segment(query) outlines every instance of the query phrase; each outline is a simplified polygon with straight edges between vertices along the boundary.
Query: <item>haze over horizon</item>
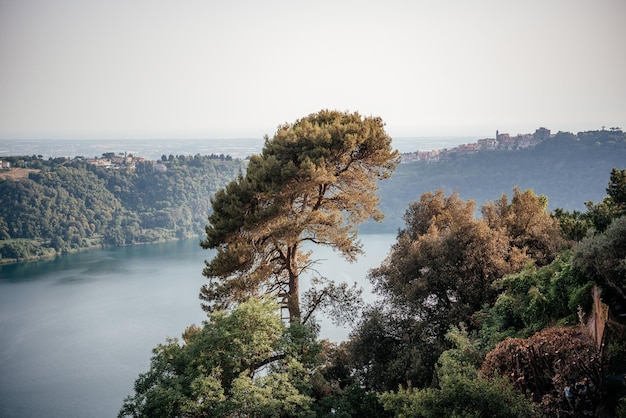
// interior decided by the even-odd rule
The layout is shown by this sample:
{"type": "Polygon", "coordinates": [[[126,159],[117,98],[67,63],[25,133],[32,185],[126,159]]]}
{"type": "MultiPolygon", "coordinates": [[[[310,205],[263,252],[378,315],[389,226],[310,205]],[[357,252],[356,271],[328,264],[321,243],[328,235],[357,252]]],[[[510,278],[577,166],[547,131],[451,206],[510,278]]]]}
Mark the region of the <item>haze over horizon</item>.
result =
{"type": "Polygon", "coordinates": [[[493,137],[496,129],[512,134],[533,132],[539,127],[574,132],[626,126],[626,26],[626,2],[619,0],[566,0],[513,2],[493,0],[393,1],[323,0],[305,3],[284,0],[219,2],[210,0],[166,1],[0,0],[0,139],[81,139],[256,138],[275,133],[276,127],[326,108],[382,117],[391,137],[460,136],[493,137]]]}

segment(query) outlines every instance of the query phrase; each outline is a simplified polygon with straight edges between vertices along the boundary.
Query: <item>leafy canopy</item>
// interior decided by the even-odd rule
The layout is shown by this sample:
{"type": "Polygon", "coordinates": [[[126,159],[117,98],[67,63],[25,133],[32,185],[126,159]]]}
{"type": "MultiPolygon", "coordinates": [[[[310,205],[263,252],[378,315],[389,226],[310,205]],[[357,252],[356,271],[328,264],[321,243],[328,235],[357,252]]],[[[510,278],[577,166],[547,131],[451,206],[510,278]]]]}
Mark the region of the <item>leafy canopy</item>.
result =
{"type": "Polygon", "coordinates": [[[300,332],[298,327],[285,328],[277,313],[275,303],[252,299],[230,312],[216,310],[202,328],[193,326],[188,328],[183,336],[184,344],[173,338],[154,349],[149,371],[139,376],[135,383],[133,395],[126,398],[118,417],[170,417],[177,416],[194,417],[217,416],[231,417],[240,416],[277,417],[306,416],[312,400],[307,394],[310,385],[307,371],[319,350],[309,334],[300,332]],[[297,354],[304,352],[308,355],[297,354]]]}
{"type": "Polygon", "coordinates": [[[522,394],[515,391],[509,382],[501,378],[488,379],[478,373],[478,365],[481,360],[480,354],[464,328],[452,327],[446,337],[453,343],[454,347],[442,353],[436,365],[437,386],[421,389],[401,388],[396,392],[387,391],[379,396],[386,410],[393,412],[395,416],[410,418],[441,418],[456,417],[460,418],[501,417],[531,417],[535,415],[530,403],[522,394]]]}
{"type": "Polygon", "coordinates": [[[212,201],[213,210],[201,246],[217,250],[217,255],[205,265],[204,274],[210,282],[202,288],[200,298],[208,303],[203,306],[208,311],[225,308],[259,294],[267,294],[277,297],[288,308],[290,320],[306,322],[314,309],[329,300],[344,301],[352,293],[346,286],[330,285],[325,278],[315,278],[324,288],[313,289],[303,314],[300,307],[299,278],[301,273],[311,267],[310,252],[302,250],[305,243],[327,245],[338,251],[349,261],[354,261],[361,249],[355,225],[369,219],[381,220],[383,215],[377,208],[376,181],[389,177],[398,161],[398,152],[391,149],[391,138],[385,133],[382,120],[377,117],[362,117],[358,114],[324,110],[291,123],[280,126],[272,139],[266,138],[262,153],[251,158],[246,172],[217,193],[212,201]]]}
{"type": "Polygon", "coordinates": [[[368,310],[351,336],[351,343],[357,368],[366,383],[377,390],[393,390],[399,385],[411,384],[418,387],[428,385],[438,356],[450,345],[444,336],[451,326],[465,321],[472,331],[479,326],[474,313],[497,299],[497,290],[493,285],[498,279],[521,270],[528,262],[542,265],[551,261],[558,253],[560,238],[558,224],[546,210],[547,200],[529,190],[522,192],[516,188],[510,202],[506,195],[496,202],[490,202],[482,207],[483,219],[476,219],[474,202],[461,200],[456,192],[446,196],[442,190],[422,194],[421,199],[410,205],[405,215],[406,228],[400,230],[388,256],[379,267],[370,271],[369,277],[380,297],[377,308],[368,310]]]}

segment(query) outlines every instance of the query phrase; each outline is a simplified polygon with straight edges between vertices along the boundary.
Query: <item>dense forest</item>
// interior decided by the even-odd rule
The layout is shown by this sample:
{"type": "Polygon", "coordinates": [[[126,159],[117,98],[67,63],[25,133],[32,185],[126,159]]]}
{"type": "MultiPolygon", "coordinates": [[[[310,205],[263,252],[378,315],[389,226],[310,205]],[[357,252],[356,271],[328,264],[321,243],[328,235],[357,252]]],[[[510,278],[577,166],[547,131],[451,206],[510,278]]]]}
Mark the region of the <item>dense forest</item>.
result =
{"type": "MultiPolygon", "coordinates": [[[[11,164],[13,171],[0,172],[0,194],[2,201],[0,208],[0,262],[24,260],[92,248],[157,242],[197,235],[202,232],[209,212],[210,200],[214,193],[239,174],[245,166],[244,162],[220,155],[198,156],[163,156],[159,163],[140,159],[116,157],[123,162],[113,167],[99,165],[81,158],[57,158],[45,160],[37,156],[25,156],[2,158],[11,164]],[[19,170],[26,175],[22,178],[12,178],[9,174],[19,170]]],[[[101,160],[116,158],[114,153],[107,153],[101,160]]]]}

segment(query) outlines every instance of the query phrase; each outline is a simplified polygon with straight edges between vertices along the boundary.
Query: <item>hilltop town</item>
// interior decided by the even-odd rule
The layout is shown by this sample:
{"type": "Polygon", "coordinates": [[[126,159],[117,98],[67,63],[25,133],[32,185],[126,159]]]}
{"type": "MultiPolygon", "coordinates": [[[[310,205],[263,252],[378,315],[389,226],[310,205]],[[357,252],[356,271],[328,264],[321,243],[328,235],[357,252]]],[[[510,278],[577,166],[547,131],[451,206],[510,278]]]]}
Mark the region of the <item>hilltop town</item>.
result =
{"type": "Polygon", "coordinates": [[[473,154],[482,151],[508,151],[531,148],[552,137],[551,130],[540,126],[533,134],[519,134],[513,137],[507,133],[502,133],[496,131],[496,138],[487,138],[481,139],[474,143],[460,145],[456,147],[433,150],[420,150],[410,153],[403,153],[401,156],[401,163],[428,162],[436,162],[452,155],[464,155],[473,154]]]}
{"type": "MultiPolygon", "coordinates": [[[[159,160],[152,160],[126,153],[104,152],[101,157],[87,158],[83,156],[76,156],[72,159],[65,157],[49,158],[52,163],[61,163],[72,161],[84,162],[91,165],[107,169],[115,170],[124,169],[134,171],[138,165],[146,165],[153,170],[163,172],[167,171],[168,166],[172,161],[183,162],[198,162],[199,159],[230,161],[234,160],[231,156],[222,154],[218,155],[214,154],[203,156],[196,154],[195,156],[187,155],[169,156],[163,155],[159,160]]],[[[13,178],[15,179],[28,177],[29,172],[38,171],[45,162],[40,156],[34,155],[32,157],[26,156],[13,156],[0,160],[0,179],[5,178],[13,178]]]]}

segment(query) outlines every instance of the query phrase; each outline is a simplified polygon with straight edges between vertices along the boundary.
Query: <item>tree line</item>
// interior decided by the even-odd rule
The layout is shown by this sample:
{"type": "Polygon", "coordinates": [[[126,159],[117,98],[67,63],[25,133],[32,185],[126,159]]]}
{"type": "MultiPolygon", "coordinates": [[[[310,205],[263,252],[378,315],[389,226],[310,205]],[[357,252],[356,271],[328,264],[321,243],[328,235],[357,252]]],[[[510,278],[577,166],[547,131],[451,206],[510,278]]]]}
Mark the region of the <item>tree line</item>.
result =
{"type": "Polygon", "coordinates": [[[103,246],[119,246],[183,238],[202,233],[210,208],[210,197],[246,167],[242,161],[216,156],[177,156],[167,161],[167,171],[154,170],[154,163],[149,161],[136,161],[133,166],[123,164],[116,169],[101,167],[80,159],[57,158],[44,160],[38,156],[9,158],[13,166],[29,167],[31,171],[26,179],[0,179],[0,193],[3,202],[0,206],[0,260],[24,260],[103,246]]]}
{"type": "Polygon", "coordinates": [[[208,281],[199,294],[209,317],[201,326],[189,326],[180,340],[171,339],[155,348],[149,370],[137,378],[133,392],[124,402],[119,416],[148,417],[354,417],[480,417],[625,416],[626,330],[625,326],[626,170],[612,169],[606,195],[597,203],[588,200],[583,211],[548,211],[548,198],[529,189],[513,188],[511,196],[504,194],[477,207],[474,201],[440,189],[427,192],[406,207],[401,227],[386,259],[368,274],[379,299],[364,307],[357,288],[345,288],[318,274],[303,243],[330,246],[352,262],[361,252],[356,225],[383,215],[377,207],[376,182],[389,177],[399,161],[380,118],[325,110],[281,127],[242,173],[214,196],[202,246],[216,250],[216,256],[207,262],[203,273],[208,281]],[[338,344],[318,339],[315,316],[322,312],[354,325],[348,340],[338,344]],[[311,289],[300,289],[299,278],[306,270],[313,276],[311,289]]]}
{"type": "MultiPolygon", "coordinates": [[[[137,162],[133,172],[124,164],[116,171],[90,165],[80,156],[72,160],[62,157],[45,160],[39,155],[3,157],[13,166],[35,170],[27,180],[12,181],[5,177],[0,178],[3,203],[0,209],[0,261],[24,260],[102,246],[152,242],[201,233],[210,207],[209,200],[214,193],[238,175],[244,167],[242,163],[224,155],[174,155],[162,156],[159,163],[170,168],[169,172],[155,172],[152,162],[137,162]]],[[[382,183],[378,191],[380,211],[386,215],[383,223],[369,221],[358,225],[361,232],[394,232],[403,227],[403,210],[426,190],[442,190],[448,194],[458,191],[460,197],[474,200],[479,205],[498,198],[500,194],[516,187],[531,188],[536,192],[550,197],[550,209],[585,210],[584,199],[601,200],[605,173],[626,163],[626,135],[618,128],[607,130],[580,132],[576,134],[560,132],[531,150],[501,151],[483,151],[473,155],[451,156],[447,159],[436,163],[399,164],[390,179],[382,183]]],[[[113,158],[119,155],[108,151],[102,157],[113,158]]]]}

